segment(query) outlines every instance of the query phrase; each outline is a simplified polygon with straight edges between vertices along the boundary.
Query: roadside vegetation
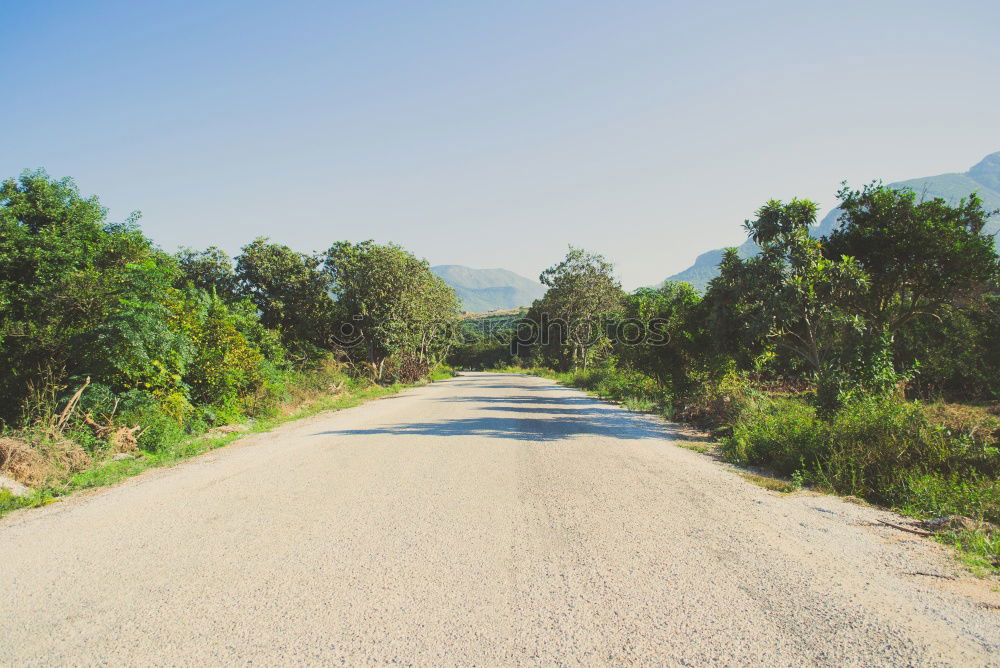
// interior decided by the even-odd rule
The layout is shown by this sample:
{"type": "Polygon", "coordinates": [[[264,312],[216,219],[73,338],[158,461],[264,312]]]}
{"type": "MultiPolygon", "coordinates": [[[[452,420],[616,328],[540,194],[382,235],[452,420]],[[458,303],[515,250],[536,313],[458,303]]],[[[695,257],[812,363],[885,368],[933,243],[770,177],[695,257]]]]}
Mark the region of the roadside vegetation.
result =
{"type": "Polygon", "coordinates": [[[811,237],[817,207],[809,201],[767,202],[744,227],[762,252],[745,260],[730,248],[704,294],[681,282],[624,293],[605,258],[572,248],[565,259],[541,275],[549,291],[504,332],[481,337],[455,350],[452,359],[466,368],[493,368],[541,374],[620,402],[629,407],[696,424],[718,437],[723,454],[733,463],[764,468],[799,486],[859,497],[927,521],[941,539],[964,549],[967,562],[983,569],[1000,569],[1000,293],[1000,269],[994,239],[982,231],[990,214],[974,194],[955,204],[876,184],[840,192],[840,225],[825,238],[811,237]]]}
{"type": "Polygon", "coordinates": [[[440,371],[451,340],[448,324],[456,322],[458,302],[451,290],[414,256],[398,245],[338,242],[322,253],[304,254],[264,238],[253,239],[233,261],[219,248],[166,254],[140,231],[137,213],[122,222],[111,222],[96,197],[82,197],[71,180],[55,180],[38,170],[0,183],[0,420],[0,511],[45,503],[72,490],[106,484],[135,473],[217,447],[247,430],[264,430],[292,417],[349,405],[416,383],[440,371]]]}

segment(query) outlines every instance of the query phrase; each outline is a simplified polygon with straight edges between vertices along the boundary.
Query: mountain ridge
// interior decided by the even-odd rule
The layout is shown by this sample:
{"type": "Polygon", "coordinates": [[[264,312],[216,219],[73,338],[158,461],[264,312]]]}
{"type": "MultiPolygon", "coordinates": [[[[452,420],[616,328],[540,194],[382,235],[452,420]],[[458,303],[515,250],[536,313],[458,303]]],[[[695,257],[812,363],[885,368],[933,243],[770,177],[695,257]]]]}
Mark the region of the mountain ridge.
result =
{"type": "Polygon", "coordinates": [[[477,269],[461,265],[450,264],[432,266],[430,270],[452,288],[462,301],[464,310],[471,312],[484,312],[511,309],[529,305],[544,294],[545,288],[541,284],[508,270],[500,268],[477,269]]]}

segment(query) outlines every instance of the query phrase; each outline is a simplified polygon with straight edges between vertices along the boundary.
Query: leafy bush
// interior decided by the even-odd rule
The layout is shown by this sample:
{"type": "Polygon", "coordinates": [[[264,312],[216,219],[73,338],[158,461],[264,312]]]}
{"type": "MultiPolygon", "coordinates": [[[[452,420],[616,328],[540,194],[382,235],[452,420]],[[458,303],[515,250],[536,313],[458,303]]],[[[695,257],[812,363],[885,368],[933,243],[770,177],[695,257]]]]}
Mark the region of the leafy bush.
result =
{"type": "Polygon", "coordinates": [[[760,408],[744,412],[734,425],[732,435],[723,441],[725,454],[735,462],[743,464],[765,465],[780,473],[788,475],[799,470],[814,468],[827,450],[829,431],[828,426],[817,418],[815,407],[798,400],[790,399],[779,399],[767,402],[760,408]]]}
{"type": "Polygon", "coordinates": [[[979,519],[1000,520],[1000,459],[993,452],[933,422],[920,404],[869,397],[852,401],[827,418],[818,417],[815,409],[801,399],[770,399],[741,414],[723,448],[735,462],[765,466],[788,476],[800,470],[809,481],[845,494],[850,494],[922,514],[964,514],[979,519]]]}
{"type": "Polygon", "coordinates": [[[428,363],[420,359],[416,354],[408,353],[398,353],[387,358],[386,363],[383,367],[381,382],[396,383],[412,383],[430,374],[430,367],[428,363]]]}
{"type": "Polygon", "coordinates": [[[845,405],[833,415],[829,422],[827,453],[817,461],[818,474],[827,485],[840,492],[862,496],[873,501],[892,504],[899,501],[897,493],[911,472],[943,472],[948,469],[953,449],[957,444],[932,427],[916,404],[865,397],[845,405]]]}
{"type": "Polygon", "coordinates": [[[671,407],[671,396],[668,390],[664,389],[652,378],[636,371],[621,369],[609,364],[603,367],[559,374],[560,380],[569,385],[593,392],[602,397],[623,403],[630,408],[637,410],[663,412],[669,415],[671,407]]]}
{"type": "Polygon", "coordinates": [[[752,386],[746,374],[739,371],[730,363],[696,375],[697,385],[687,395],[679,415],[683,419],[707,428],[726,429],[734,425],[742,414],[747,410],[758,405],[763,399],[762,394],[752,386]]]}
{"type": "Polygon", "coordinates": [[[181,300],[175,319],[193,344],[194,353],[182,379],[190,389],[191,401],[196,404],[210,405],[223,420],[236,420],[252,411],[257,397],[267,381],[264,353],[240,329],[241,321],[234,315],[233,310],[216,295],[199,291],[181,300]]]}
{"type": "Polygon", "coordinates": [[[139,425],[144,430],[138,440],[139,447],[148,452],[162,451],[182,440],[186,435],[188,430],[177,419],[174,414],[164,409],[161,399],[152,393],[142,390],[131,390],[119,395],[118,420],[124,424],[139,425]]]}
{"type": "Polygon", "coordinates": [[[183,343],[168,329],[161,297],[172,281],[172,260],[153,246],[136,227],[137,214],[122,224],[107,223],[107,212],[94,197],[84,199],[70,179],[52,180],[43,171],[27,172],[0,185],[0,368],[0,421],[15,422],[34,384],[75,385],[89,374],[109,384],[169,383],[184,352],[183,343]],[[152,366],[153,359],[161,363],[159,369],[152,366]]]}

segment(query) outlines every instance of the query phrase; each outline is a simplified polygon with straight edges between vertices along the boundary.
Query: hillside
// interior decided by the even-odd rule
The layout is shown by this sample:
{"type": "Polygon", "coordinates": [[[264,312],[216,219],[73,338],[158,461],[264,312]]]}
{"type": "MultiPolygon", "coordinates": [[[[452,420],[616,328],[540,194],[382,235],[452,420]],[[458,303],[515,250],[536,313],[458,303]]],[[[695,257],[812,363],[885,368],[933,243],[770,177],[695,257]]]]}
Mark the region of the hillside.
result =
{"type": "MultiPolygon", "coordinates": [[[[977,190],[987,210],[1000,209],[1000,151],[989,155],[965,173],[950,173],[927,177],[922,177],[888,184],[893,187],[908,188],[929,198],[940,197],[950,202],[956,202],[977,190]]],[[[692,266],[667,278],[666,281],[681,281],[690,283],[699,290],[704,290],[710,280],[717,275],[717,266],[722,257],[723,249],[716,249],[699,255],[692,266]]],[[[835,227],[840,209],[833,209],[824,217],[816,228],[815,235],[826,235],[835,227]]],[[[737,248],[743,257],[750,257],[758,251],[756,245],[749,239],[737,248]]],[[[995,235],[1000,231],[1000,216],[994,216],[985,230],[995,235]]]]}
{"type": "Polygon", "coordinates": [[[480,313],[503,309],[515,309],[522,306],[527,306],[544,294],[545,289],[541,284],[504,269],[478,269],[457,265],[439,265],[431,268],[433,272],[448,284],[456,293],[462,301],[464,310],[480,313]]]}

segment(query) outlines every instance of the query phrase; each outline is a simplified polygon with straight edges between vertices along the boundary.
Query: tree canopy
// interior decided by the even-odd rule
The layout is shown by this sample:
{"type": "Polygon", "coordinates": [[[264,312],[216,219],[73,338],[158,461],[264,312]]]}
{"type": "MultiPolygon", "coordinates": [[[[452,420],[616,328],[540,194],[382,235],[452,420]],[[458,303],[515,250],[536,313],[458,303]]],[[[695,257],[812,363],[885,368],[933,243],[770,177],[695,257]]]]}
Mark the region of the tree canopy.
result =
{"type": "Polygon", "coordinates": [[[921,200],[913,190],[892,188],[874,182],[857,191],[844,186],[839,194],[842,213],[838,226],[822,241],[824,255],[829,258],[852,257],[869,278],[867,290],[857,294],[852,306],[877,328],[891,334],[912,318],[922,315],[935,315],[946,303],[971,298],[997,276],[998,264],[992,236],[983,232],[990,212],[984,210],[981,201],[974,193],[952,206],[940,198],[921,200]]]}
{"type": "Polygon", "coordinates": [[[362,345],[368,362],[376,367],[379,378],[384,372],[386,358],[402,355],[415,356],[419,364],[431,364],[442,358],[450,342],[459,305],[454,292],[439,278],[432,273],[427,262],[418,259],[396,244],[380,245],[369,240],[361,243],[339,242],[327,249],[323,259],[323,269],[336,300],[338,317],[342,325],[340,336],[349,339],[353,338],[362,345]]]}

